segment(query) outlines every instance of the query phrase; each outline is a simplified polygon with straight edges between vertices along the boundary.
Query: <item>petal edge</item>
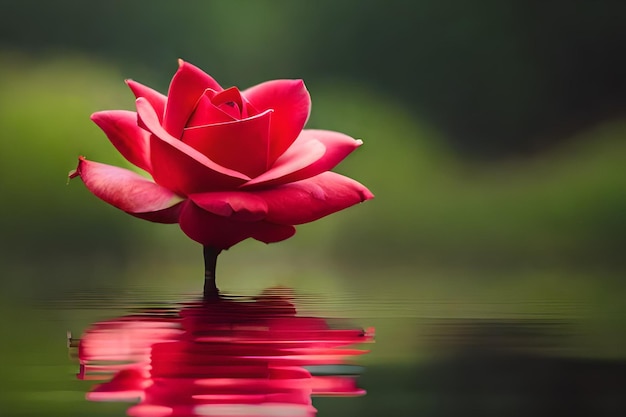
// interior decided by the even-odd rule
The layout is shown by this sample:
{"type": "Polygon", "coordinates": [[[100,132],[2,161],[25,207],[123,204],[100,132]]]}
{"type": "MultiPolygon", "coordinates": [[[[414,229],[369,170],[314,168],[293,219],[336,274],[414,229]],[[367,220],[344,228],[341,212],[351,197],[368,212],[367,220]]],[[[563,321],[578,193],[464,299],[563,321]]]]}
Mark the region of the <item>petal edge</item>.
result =
{"type": "Polygon", "coordinates": [[[119,110],[112,110],[110,111],[102,111],[91,114],[91,119],[106,135],[109,140],[122,155],[127,160],[136,166],[148,172],[151,172],[151,167],[149,145],[149,133],[144,130],[137,125],[137,113],[131,111],[119,110]]]}
{"type": "Polygon", "coordinates": [[[183,199],[171,191],[162,187],[132,171],[122,168],[87,160],[81,156],[76,170],[69,174],[71,179],[79,175],[86,187],[97,197],[119,209],[131,214],[156,212],[173,207],[180,203],[183,199]]]}
{"type": "Polygon", "coordinates": [[[266,190],[254,191],[253,193],[263,198],[267,202],[268,208],[267,221],[280,224],[296,225],[311,222],[328,215],[373,198],[374,196],[367,188],[355,180],[333,172],[326,172],[311,178],[266,190]]]}

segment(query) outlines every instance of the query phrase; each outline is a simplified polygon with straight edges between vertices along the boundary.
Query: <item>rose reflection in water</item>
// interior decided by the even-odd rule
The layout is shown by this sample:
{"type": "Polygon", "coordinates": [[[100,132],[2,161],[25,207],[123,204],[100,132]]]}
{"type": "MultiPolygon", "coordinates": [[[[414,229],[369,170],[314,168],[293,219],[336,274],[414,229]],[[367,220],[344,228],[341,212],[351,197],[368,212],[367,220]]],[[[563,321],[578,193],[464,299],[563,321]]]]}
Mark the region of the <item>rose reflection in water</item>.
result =
{"type": "Polygon", "coordinates": [[[79,379],[105,381],[94,387],[86,396],[89,401],[139,401],[128,410],[128,415],[140,417],[173,416],[314,416],[316,411],[311,402],[311,395],[354,396],[366,393],[356,385],[360,367],[348,363],[349,358],[368,352],[351,346],[373,340],[373,329],[334,329],[331,322],[322,318],[298,316],[290,289],[272,288],[253,298],[236,298],[222,297],[183,304],[179,310],[159,309],[93,324],[78,341],[71,339],[71,346],[76,349],[80,365],[79,379]]]}

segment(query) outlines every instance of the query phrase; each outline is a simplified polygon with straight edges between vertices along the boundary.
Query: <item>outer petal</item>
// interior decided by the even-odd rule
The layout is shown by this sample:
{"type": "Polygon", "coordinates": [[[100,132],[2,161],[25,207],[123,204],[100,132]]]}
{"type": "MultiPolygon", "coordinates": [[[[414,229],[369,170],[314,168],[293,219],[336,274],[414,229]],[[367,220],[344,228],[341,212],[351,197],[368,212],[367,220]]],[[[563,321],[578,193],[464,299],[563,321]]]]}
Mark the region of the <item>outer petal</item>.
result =
{"type": "Polygon", "coordinates": [[[252,192],[256,195],[261,197],[267,202],[268,208],[267,221],[287,225],[292,225],[310,222],[353,205],[374,198],[373,194],[361,184],[349,178],[333,172],[326,172],[311,178],[280,186],[275,188],[252,192]]]}
{"type": "Polygon", "coordinates": [[[144,130],[137,125],[137,115],[135,112],[119,110],[97,112],[91,115],[91,119],[101,128],[118,151],[130,162],[142,169],[151,172],[151,166],[149,150],[149,133],[144,130]]]}
{"type": "Polygon", "coordinates": [[[195,149],[168,134],[159,123],[157,116],[147,100],[140,97],[137,101],[138,114],[142,121],[152,133],[150,144],[151,148],[152,174],[155,182],[182,195],[201,192],[233,189],[250,178],[236,171],[220,166],[195,149]]]}
{"type": "Polygon", "coordinates": [[[271,110],[247,119],[196,127],[185,129],[182,141],[189,145],[220,165],[254,177],[266,171],[268,167],[268,151],[270,136],[270,125],[272,114],[271,110]]]}
{"type": "Polygon", "coordinates": [[[172,80],[169,88],[167,104],[163,120],[163,128],[173,136],[179,138],[198,101],[203,94],[205,90],[209,88],[219,92],[223,89],[213,78],[197,67],[182,60],[179,60],[179,68],[172,80]]]}
{"type": "Polygon", "coordinates": [[[167,101],[167,97],[151,88],[129,79],[127,79],[126,83],[134,94],[136,98],[143,97],[147,99],[155,110],[161,121],[162,121],[165,110],[165,106],[167,101]]]}
{"type": "Polygon", "coordinates": [[[80,176],[87,188],[97,197],[118,208],[131,214],[144,214],[153,221],[177,223],[176,210],[168,211],[182,201],[183,199],[171,191],[131,171],[118,167],[90,161],[80,157],[78,167],[74,172],[70,173],[70,177],[80,176]],[[149,212],[155,216],[148,215],[149,212]]]}
{"type": "Polygon", "coordinates": [[[310,96],[302,80],[273,80],[256,85],[242,92],[242,94],[256,110],[261,112],[268,109],[273,109],[271,128],[271,141],[269,153],[269,161],[270,165],[283,154],[296,139],[304,127],[310,114],[311,104],[310,96]]]}
{"type": "Polygon", "coordinates": [[[243,188],[261,186],[265,187],[272,185],[284,184],[301,180],[315,176],[321,173],[332,169],[355,149],[361,145],[362,141],[354,139],[344,134],[332,131],[320,130],[304,130],[293,145],[284,153],[268,171],[246,183],[243,188]],[[324,152],[319,152],[319,143],[323,145],[324,152]],[[312,145],[316,143],[314,151],[312,145]]]}
{"type": "Polygon", "coordinates": [[[268,211],[268,206],[264,199],[251,193],[234,191],[226,191],[222,192],[213,192],[198,194],[192,194],[189,197],[196,205],[203,209],[219,216],[228,217],[241,221],[258,221],[263,219],[266,215],[268,211]]]}
{"type": "Polygon", "coordinates": [[[152,212],[140,213],[128,213],[136,217],[153,222],[160,223],[167,223],[165,224],[177,223],[180,216],[180,212],[184,202],[179,202],[179,203],[169,208],[157,211],[152,212]]]}
{"type": "Polygon", "coordinates": [[[298,172],[313,164],[324,156],[326,149],[322,143],[316,140],[310,140],[295,144],[281,156],[271,169],[256,177],[244,184],[241,188],[255,188],[255,186],[266,186],[278,183],[288,182],[288,178],[290,176],[295,172],[298,172]],[[283,178],[287,178],[287,180],[282,181],[283,178]]]}
{"type": "Polygon", "coordinates": [[[264,221],[252,222],[242,222],[210,213],[202,209],[188,199],[183,205],[179,221],[181,229],[192,239],[204,245],[219,249],[227,249],[239,242],[251,237],[266,243],[278,242],[294,235],[296,229],[292,226],[275,224],[264,221]]]}

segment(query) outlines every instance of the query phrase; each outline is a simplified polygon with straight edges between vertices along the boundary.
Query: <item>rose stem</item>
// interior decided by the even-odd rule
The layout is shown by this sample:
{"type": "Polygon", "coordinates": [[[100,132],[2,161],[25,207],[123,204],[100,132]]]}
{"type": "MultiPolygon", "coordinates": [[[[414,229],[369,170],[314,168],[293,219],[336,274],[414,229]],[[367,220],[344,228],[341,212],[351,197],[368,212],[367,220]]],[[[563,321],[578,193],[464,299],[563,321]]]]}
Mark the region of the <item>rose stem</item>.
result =
{"type": "Polygon", "coordinates": [[[204,293],[203,292],[204,299],[208,299],[217,297],[219,295],[219,291],[216,285],[216,266],[217,258],[221,250],[216,249],[208,246],[204,246],[203,250],[204,256],[205,270],[204,293]]]}

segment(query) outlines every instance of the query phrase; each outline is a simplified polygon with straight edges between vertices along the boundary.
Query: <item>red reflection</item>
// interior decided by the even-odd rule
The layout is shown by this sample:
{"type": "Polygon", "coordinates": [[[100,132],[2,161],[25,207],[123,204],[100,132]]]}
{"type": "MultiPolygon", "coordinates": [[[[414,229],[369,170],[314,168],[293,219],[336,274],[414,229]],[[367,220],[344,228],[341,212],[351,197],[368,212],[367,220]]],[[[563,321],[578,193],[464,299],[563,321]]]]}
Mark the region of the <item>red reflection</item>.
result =
{"type": "Polygon", "coordinates": [[[126,401],[139,402],[128,410],[128,415],[140,417],[173,416],[314,416],[316,411],[311,402],[311,395],[351,396],[365,394],[357,385],[359,368],[346,362],[349,358],[368,352],[350,346],[373,340],[373,329],[336,329],[324,318],[298,316],[289,289],[268,289],[256,298],[218,298],[185,304],[179,311],[157,310],[96,323],[87,330],[77,345],[80,364],[79,379],[105,380],[87,393],[87,399],[94,401],[126,401]]]}

